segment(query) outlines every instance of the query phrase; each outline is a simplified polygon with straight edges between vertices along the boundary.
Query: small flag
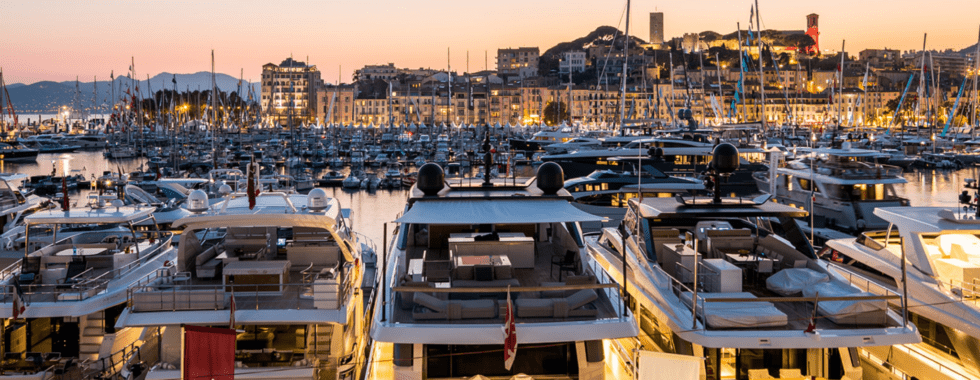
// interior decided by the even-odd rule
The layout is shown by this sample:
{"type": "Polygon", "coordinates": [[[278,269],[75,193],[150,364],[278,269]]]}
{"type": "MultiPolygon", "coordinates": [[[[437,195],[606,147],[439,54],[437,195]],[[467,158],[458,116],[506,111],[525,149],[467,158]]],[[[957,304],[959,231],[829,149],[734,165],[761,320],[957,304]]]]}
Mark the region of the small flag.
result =
{"type": "Polygon", "coordinates": [[[503,328],[504,336],[504,349],[505,369],[509,371],[512,367],[516,354],[517,344],[516,327],[514,319],[514,313],[510,295],[510,288],[508,285],[507,298],[507,302],[505,320],[503,328]]]}
{"type": "Polygon", "coordinates": [[[23,298],[23,292],[18,282],[15,281],[14,284],[13,310],[12,318],[16,319],[23,315],[26,311],[26,304],[23,298]]]}
{"type": "Polygon", "coordinates": [[[231,293],[230,308],[230,317],[229,328],[231,329],[235,329],[236,322],[235,319],[236,309],[236,305],[234,293],[233,288],[231,293]]]}

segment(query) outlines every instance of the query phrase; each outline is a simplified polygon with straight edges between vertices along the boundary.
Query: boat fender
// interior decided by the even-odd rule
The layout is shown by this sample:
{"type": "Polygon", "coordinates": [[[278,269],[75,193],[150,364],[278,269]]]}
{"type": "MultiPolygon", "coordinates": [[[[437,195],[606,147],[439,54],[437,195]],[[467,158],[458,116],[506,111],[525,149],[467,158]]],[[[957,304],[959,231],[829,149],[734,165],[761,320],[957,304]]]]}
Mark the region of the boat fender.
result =
{"type": "Polygon", "coordinates": [[[864,219],[858,219],[856,225],[859,230],[861,230],[865,229],[866,225],[866,223],[864,219]]]}

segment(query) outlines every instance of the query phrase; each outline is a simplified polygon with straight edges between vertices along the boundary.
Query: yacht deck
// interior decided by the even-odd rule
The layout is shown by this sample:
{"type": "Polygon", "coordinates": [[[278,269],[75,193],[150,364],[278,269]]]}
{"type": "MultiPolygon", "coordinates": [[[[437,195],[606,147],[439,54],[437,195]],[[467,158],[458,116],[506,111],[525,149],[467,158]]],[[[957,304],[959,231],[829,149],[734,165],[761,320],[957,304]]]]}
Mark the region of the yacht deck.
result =
{"type": "MultiPolygon", "coordinates": [[[[507,292],[491,292],[476,290],[480,289],[512,287],[510,296],[516,308],[520,307],[518,300],[562,299],[584,289],[591,289],[598,297],[587,306],[590,312],[580,315],[571,314],[558,316],[548,315],[522,317],[519,312],[515,314],[515,322],[520,323],[534,323],[584,321],[619,318],[618,308],[613,306],[613,302],[621,302],[611,298],[608,292],[619,293],[615,288],[602,278],[597,281],[592,274],[597,272],[577,269],[575,273],[561,272],[556,264],[552,269],[553,252],[557,251],[553,242],[535,242],[534,268],[512,268],[513,281],[492,280],[488,281],[464,280],[450,278],[442,282],[427,282],[429,286],[435,288],[425,293],[434,297],[441,301],[462,301],[484,300],[492,302],[495,311],[482,317],[444,318],[416,318],[428,311],[416,303],[410,304],[406,295],[420,292],[401,292],[395,289],[395,294],[392,321],[398,323],[437,324],[500,324],[504,320],[507,292]],[[585,282],[577,285],[571,283],[588,276],[593,276],[585,282]],[[534,290],[525,290],[520,288],[528,288],[534,290]]],[[[421,259],[431,255],[448,260],[448,249],[434,250],[422,247],[409,247],[406,252],[408,261],[421,259]]],[[[402,283],[402,289],[410,284],[402,283]]]]}

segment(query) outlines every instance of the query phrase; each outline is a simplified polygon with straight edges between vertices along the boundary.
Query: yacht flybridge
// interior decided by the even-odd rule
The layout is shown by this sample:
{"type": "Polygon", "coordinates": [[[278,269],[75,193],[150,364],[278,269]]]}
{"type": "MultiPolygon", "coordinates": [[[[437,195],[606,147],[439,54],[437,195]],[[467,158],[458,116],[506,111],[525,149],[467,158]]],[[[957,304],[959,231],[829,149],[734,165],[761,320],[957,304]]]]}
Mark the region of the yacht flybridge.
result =
{"type": "Polygon", "coordinates": [[[630,356],[615,340],[637,335],[637,324],[607,272],[585,252],[580,223],[601,219],[571,206],[572,196],[562,188],[561,168],[548,162],[538,169],[536,178],[492,179],[487,175],[482,183],[446,183],[442,169],[437,164],[426,164],[420,170],[403,215],[396,220],[371,332],[374,343],[369,378],[419,379],[470,378],[475,376],[508,377],[523,374],[537,378],[578,379],[629,378],[630,356]],[[501,331],[507,317],[508,300],[512,300],[517,349],[512,368],[505,368],[505,334],[501,331]]]}
{"type": "Polygon", "coordinates": [[[792,161],[781,167],[771,167],[769,171],[760,171],[753,174],[760,191],[772,194],[776,201],[805,209],[826,220],[826,224],[836,229],[852,232],[885,228],[888,224],[873,214],[874,209],[880,207],[909,206],[908,200],[897,195],[894,184],[903,184],[908,181],[902,176],[902,169],[896,166],[879,164],[874,161],[885,157],[880,152],[846,147],[842,149],[823,148],[819,149],[802,149],[806,156],[792,161]],[[769,180],[776,177],[775,185],[769,180]]]}
{"type": "Polygon", "coordinates": [[[794,219],[806,215],[803,210],[761,199],[720,198],[720,177],[737,167],[737,148],[723,143],[714,150],[715,198],[661,198],[631,199],[626,216],[619,229],[605,228],[600,235],[588,238],[589,251],[616,280],[623,280],[623,256],[629,269],[625,287],[636,304],[631,304],[640,322],[639,344],[645,349],[704,357],[703,379],[756,378],[816,376],[820,378],[849,379],[863,378],[856,348],[920,342],[917,329],[887,307],[887,300],[899,300],[899,293],[885,289],[873,294],[849,285],[847,279],[828,269],[828,263],[818,260],[794,219]]]}
{"type": "MultiPolygon", "coordinates": [[[[894,291],[903,285],[903,257],[907,271],[905,285],[908,291],[909,319],[918,325],[923,336],[923,343],[885,347],[869,348],[869,357],[874,357],[876,365],[884,365],[888,371],[924,379],[975,379],[980,375],[980,285],[980,220],[973,210],[967,213],[940,207],[893,207],[876,209],[874,213],[888,223],[887,230],[864,233],[856,239],[842,239],[829,241],[826,248],[842,263],[833,268],[849,279],[854,286],[879,294],[882,289],[894,291]]],[[[900,305],[893,300],[893,307],[900,305]]]]}
{"type": "Polygon", "coordinates": [[[236,329],[235,376],[256,379],[350,379],[359,377],[368,345],[366,328],[371,316],[375,258],[372,249],[351,230],[347,209],[341,209],[338,199],[327,197],[323,189],[313,189],[309,195],[264,192],[254,198],[254,209],[245,194],[233,193],[209,207],[205,192],[197,190],[189,196],[188,209],[195,214],[176,221],[174,227],[184,227],[176,267],[151,273],[129,289],[127,307],[117,322],[117,327],[144,328],[159,334],[158,348],[143,351],[158,351],[159,355],[147,377],[154,379],[181,379],[180,325],[227,327],[232,322],[236,329]]]}
{"type": "Polygon", "coordinates": [[[25,257],[0,271],[4,294],[0,314],[3,319],[4,358],[0,367],[4,375],[29,373],[33,376],[49,376],[56,371],[78,371],[84,375],[113,374],[120,369],[110,360],[131,354],[141,332],[115,326],[116,320],[125,306],[127,287],[148,274],[166,267],[176,259],[176,251],[171,245],[172,233],[154,231],[152,222],[154,207],[124,206],[117,200],[108,205],[101,199],[87,207],[74,208],[69,211],[54,210],[40,211],[25,217],[26,231],[25,257]],[[52,235],[48,243],[40,245],[33,242],[33,234],[39,230],[49,230],[52,235]],[[150,219],[150,229],[135,227],[150,219]]]}

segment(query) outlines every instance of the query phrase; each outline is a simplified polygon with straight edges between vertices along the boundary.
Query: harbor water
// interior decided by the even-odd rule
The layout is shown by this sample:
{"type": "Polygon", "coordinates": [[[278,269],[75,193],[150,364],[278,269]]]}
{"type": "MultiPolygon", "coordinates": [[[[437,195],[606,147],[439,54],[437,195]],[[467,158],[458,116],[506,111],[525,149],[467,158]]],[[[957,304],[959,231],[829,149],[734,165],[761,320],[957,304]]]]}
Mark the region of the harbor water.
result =
{"type": "MultiPolygon", "coordinates": [[[[373,240],[379,253],[385,240],[383,224],[392,222],[404,210],[408,189],[351,190],[336,187],[327,189],[327,194],[338,199],[343,207],[352,209],[353,228],[373,240]]],[[[0,173],[22,173],[30,176],[51,174],[53,168],[59,173],[82,174],[88,179],[97,178],[107,171],[127,173],[133,171],[140,170],[146,159],[110,160],[104,158],[102,151],[81,151],[64,154],[40,154],[34,163],[5,163],[0,160],[0,173]]],[[[958,194],[962,191],[965,180],[969,178],[980,178],[976,168],[967,167],[959,170],[919,169],[910,169],[903,174],[909,183],[895,185],[895,190],[899,196],[909,199],[912,206],[931,206],[958,207],[958,194]]],[[[70,195],[73,204],[84,204],[85,190],[70,195]]],[[[393,231],[395,225],[389,225],[389,232],[393,231]]],[[[346,175],[350,170],[345,168],[342,172],[346,175]]]]}
{"type": "MultiPolygon", "coordinates": [[[[394,190],[380,189],[376,191],[358,190],[346,190],[339,187],[326,189],[329,196],[337,198],[340,202],[341,207],[352,209],[353,229],[371,238],[380,254],[384,240],[383,223],[394,221],[404,208],[408,192],[407,188],[394,190]]],[[[0,160],[0,173],[21,173],[29,176],[42,175],[50,175],[54,169],[57,173],[82,174],[88,179],[98,178],[106,171],[127,173],[138,170],[147,162],[145,158],[117,160],[109,160],[103,157],[103,151],[78,151],[78,152],[59,154],[40,154],[34,163],[6,163],[0,160]]],[[[71,204],[83,205],[87,190],[83,190],[77,193],[69,193],[71,204]]],[[[343,173],[348,175],[349,169],[344,169],[343,173]]],[[[395,226],[389,225],[389,231],[393,230],[395,226]]],[[[86,185],[79,188],[88,189],[86,185]]],[[[142,170],[147,170],[144,165],[142,170]]]]}

